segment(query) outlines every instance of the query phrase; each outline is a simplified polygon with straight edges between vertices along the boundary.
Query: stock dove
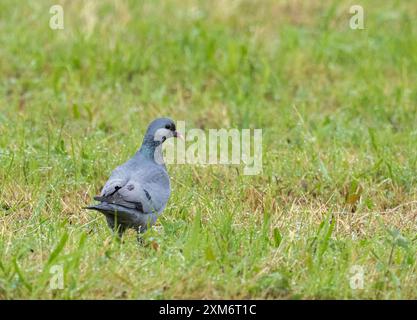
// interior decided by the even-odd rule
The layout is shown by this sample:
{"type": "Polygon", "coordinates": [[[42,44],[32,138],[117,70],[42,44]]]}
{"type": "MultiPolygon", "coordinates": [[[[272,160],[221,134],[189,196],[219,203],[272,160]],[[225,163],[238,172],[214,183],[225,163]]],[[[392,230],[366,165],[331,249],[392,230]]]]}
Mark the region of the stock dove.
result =
{"type": "Polygon", "coordinates": [[[86,209],[96,210],[104,214],[107,220],[108,225],[121,236],[127,228],[132,228],[141,233],[145,232],[147,228],[153,225],[166,206],[171,190],[169,177],[164,163],[162,157],[162,143],[167,139],[173,137],[183,137],[176,130],[174,122],[168,118],[159,118],[150,123],[145,135],[142,145],[132,158],[115,169],[104,186],[99,196],[93,198],[100,203],[86,207],[86,209]]]}

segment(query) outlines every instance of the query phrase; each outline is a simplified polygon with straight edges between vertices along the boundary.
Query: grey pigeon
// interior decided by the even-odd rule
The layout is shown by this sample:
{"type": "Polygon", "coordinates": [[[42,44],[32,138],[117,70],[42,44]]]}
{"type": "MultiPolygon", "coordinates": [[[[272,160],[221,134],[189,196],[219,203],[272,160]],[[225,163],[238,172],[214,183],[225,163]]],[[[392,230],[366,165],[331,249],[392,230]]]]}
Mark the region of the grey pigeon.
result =
{"type": "Polygon", "coordinates": [[[162,160],[162,153],[161,148],[164,141],[171,137],[183,137],[176,130],[174,122],[168,118],[159,118],[150,123],[145,136],[142,145],[133,157],[113,171],[109,179],[104,186],[99,196],[94,197],[98,204],[86,207],[86,209],[96,210],[104,214],[107,220],[108,225],[121,236],[127,228],[132,228],[141,233],[145,232],[147,228],[153,225],[165,207],[169,198],[171,190],[169,177],[165,165],[162,160]]]}

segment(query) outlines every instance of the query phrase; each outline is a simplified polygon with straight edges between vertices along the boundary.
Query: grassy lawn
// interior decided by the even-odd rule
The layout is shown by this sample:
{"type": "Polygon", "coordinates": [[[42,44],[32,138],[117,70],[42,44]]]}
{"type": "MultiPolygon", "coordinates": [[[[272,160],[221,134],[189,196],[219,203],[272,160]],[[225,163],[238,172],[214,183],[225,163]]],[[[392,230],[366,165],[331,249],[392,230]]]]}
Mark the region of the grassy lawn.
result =
{"type": "Polygon", "coordinates": [[[0,11],[0,299],[99,298],[155,299],[188,298],[349,299],[417,299],[417,124],[417,3],[413,1],[288,1],[190,1],[25,1],[1,0],[0,11]],[[159,115],[185,121],[188,128],[259,128],[263,130],[263,173],[252,176],[243,175],[241,166],[168,165],[173,192],[163,215],[146,235],[145,246],[138,245],[134,232],[129,232],[118,242],[100,213],[82,210],[98,194],[113,168],[127,160],[139,147],[148,123],[159,115]],[[349,7],[355,3],[364,6],[365,30],[351,30],[349,7]],[[64,30],[51,30],[49,8],[58,2],[64,9],[64,30]],[[51,289],[51,280],[63,268],[63,289],[51,289]],[[351,280],[362,275],[363,287],[351,280]]]}

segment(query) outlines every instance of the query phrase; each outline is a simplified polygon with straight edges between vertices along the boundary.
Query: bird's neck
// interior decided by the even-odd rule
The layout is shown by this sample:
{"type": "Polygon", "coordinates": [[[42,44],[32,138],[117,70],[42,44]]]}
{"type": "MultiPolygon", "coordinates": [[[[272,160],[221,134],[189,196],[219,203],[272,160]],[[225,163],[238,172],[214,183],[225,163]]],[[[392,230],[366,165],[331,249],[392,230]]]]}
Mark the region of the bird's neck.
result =
{"type": "Polygon", "coordinates": [[[155,141],[152,135],[146,135],[144,139],[141,147],[137,153],[137,155],[138,155],[153,161],[158,162],[158,159],[162,159],[162,153],[161,142],[159,141],[155,141]]]}

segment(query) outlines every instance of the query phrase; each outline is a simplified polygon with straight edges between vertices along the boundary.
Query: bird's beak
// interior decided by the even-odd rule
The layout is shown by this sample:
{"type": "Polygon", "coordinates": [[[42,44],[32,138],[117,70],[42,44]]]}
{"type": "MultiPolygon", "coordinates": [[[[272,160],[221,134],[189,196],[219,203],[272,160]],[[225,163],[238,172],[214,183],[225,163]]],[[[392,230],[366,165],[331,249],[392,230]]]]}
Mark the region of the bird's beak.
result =
{"type": "Polygon", "coordinates": [[[181,138],[179,139],[184,140],[184,137],[180,132],[176,131],[174,133],[174,137],[177,138],[181,138]]]}

